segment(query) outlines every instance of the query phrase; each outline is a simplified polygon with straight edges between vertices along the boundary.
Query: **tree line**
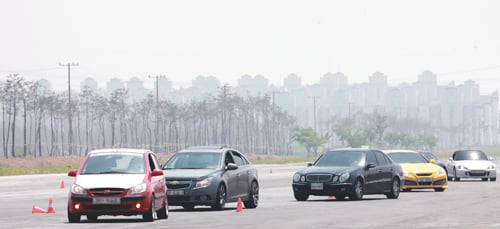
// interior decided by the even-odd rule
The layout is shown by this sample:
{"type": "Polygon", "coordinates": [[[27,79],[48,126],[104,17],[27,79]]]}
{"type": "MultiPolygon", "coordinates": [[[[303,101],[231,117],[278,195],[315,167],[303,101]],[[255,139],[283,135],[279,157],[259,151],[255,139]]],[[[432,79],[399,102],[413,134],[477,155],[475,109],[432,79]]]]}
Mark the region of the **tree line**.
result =
{"type": "Polygon", "coordinates": [[[17,75],[10,75],[2,84],[2,90],[0,95],[2,115],[2,145],[5,157],[20,155],[24,156],[61,155],[83,155],[90,150],[99,148],[120,147],[149,148],[157,152],[174,152],[192,145],[222,145],[234,147],[248,153],[285,155],[291,152],[290,134],[296,125],[295,119],[273,104],[269,95],[244,98],[234,94],[228,85],[222,86],[216,96],[207,96],[200,100],[182,104],[175,104],[168,100],[156,100],[154,95],[149,94],[140,102],[129,102],[126,89],[117,89],[106,97],[89,88],[84,88],[76,98],[71,100],[71,110],[68,104],[67,93],[56,93],[43,87],[39,83],[27,81],[17,75]],[[73,122],[73,144],[68,143],[69,136],[68,117],[70,110],[73,122]],[[21,143],[16,142],[21,134],[21,143]],[[22,124],[17,123],[20,119],[22,124]],[[16,132],[19,128],[21,133],[16,132]]]}

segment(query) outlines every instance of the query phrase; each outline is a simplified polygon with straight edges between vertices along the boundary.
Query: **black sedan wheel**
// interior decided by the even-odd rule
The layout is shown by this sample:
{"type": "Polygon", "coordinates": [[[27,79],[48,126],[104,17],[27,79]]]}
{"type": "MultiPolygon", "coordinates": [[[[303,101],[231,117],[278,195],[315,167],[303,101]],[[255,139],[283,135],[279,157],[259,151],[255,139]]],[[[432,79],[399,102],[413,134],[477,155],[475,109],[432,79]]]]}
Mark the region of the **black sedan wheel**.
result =
{"type": "Polygon", "coordinates": [[[244,203],[245,208],[255,208],[258,206],[259,194],[259,186],[257,182],[255,181],[253,181],[249,192],[249,198],[246,202],[245,200],[244,203]]]}
{"type": "Polygon", "coordinates": [[[355,183],[354,186],[354,192],[348,197],[352,200],[361,200],[363,198],[364,192],[364,186],[363,181],[359,178],[358,178],[355,183]]]}
{"type": "Polygon", "coordinates": [[[227,193],[224,184],[220,184],[217,193],[216,202],[213,206],[212,204],[212,209],[217,210],[224,210],[226,202],[227,193]]]}
{"type": "Polygon", "coordinates": [[[294,191],[294,196],[297,201],[306,201],[308,199],[309,195],[309,194],[302,192],[298,191],[294,191]]]}
{"type": "Polygon", "coordinates": [[[401,188],[399,179],[395,178],[392,181],[391,190],[390,192],[386,194],[387,198],[392,199],[397,199],[399,197],[400,191],[401,188]]]}

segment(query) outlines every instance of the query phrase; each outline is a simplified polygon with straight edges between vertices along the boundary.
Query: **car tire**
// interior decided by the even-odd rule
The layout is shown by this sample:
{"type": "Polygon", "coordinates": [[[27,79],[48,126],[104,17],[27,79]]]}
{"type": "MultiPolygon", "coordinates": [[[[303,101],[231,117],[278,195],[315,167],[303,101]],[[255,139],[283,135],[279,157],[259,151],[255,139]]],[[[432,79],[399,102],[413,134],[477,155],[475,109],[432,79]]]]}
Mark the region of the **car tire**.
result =
{"type": "Polygon", "coordinates": [[[186,204],[182,205],[183,209],[188,211],[192,211],[195,207],[195,205],[193,204],[186,204]]]}
{"type": "Polygon", "coordinates": [[[257,182],[255,181],[253,181],[250,188],[249,192],[249,196],[248,200],[243,202],[246,209],[247,208],[255,208],[258,206],[259,194],[259,186],[257,182]]]}
{"type": "Polygon", "coordinates": [[[224,184],[220,184],[217,190],[216,202],[211,206],[213,210],[224,210],[226,202],[227,194],[226,188],[224,184]]]}
{"type": "Polygon", "coordinates": [[[75,214],[70,213],[69,208],[68,206],[67,217],[68,215],[68,222],[71,223],[79,223],[81,218],[81,215],[75,214]]]}
{"type": "Polygon", "coordinates": [[[145,213],[142,215],[143,219],[143,221],[148,222],[153,222],[157,215],[155,208],[154,196],[152,196],[151,199],[150,207],[147,213],[145,213]]]}
{"type": "Polygon", "coordinates": [[[355,183],[353,192],[349,197],[350,200],[361,200],[363,198],[364,192],[364,185],[362,180],[360,179],[362,178],[358,178],[355,183]]]}
{"type": "Polygon", "coordinates": [[[496,177],[492,178],[490,178],[490,181],[494,182],[495,180],[496,182],[496,177]]]}
{"type": "Polygon", "coordinates": [[[93,221],[97,221],[98,217],[97,215],[87,215],[86,218],[87,216],[87,220],[93,221]]]}
{"type": "Polygon", "coordinates": [[[164,207],[160,209],[157,213],[158,219],[168,219],[169,212],[168,207],[168,200],[166,197],[165,200],[164,207]]]}
{"type": "Polygon", "coordinates": [[[387,198],[392,199],[397,199],[399,196],[401,187],[400,180],[398,178],[394,178],[391,183],[391,190],[390,192],[386,194],[387,198]]]}
{"type": "Polygon", "coordinates": [[[442,192],[446,189],[442,188],[435,188],[434,190],[437,192],[442,192]]]}
{"type": "Polygon", "coordinates": [[[453,171],[454,177],[454,181],[460,181],[460,179],[457,175],[455,167],[453,171]]]}
{"type": "Polygon", "coordinates": [[[294,196],[297,201],[306,201],[308,199],[309,195],[309,194],[302,192],[298,191],[294,191],[294,196]]]}

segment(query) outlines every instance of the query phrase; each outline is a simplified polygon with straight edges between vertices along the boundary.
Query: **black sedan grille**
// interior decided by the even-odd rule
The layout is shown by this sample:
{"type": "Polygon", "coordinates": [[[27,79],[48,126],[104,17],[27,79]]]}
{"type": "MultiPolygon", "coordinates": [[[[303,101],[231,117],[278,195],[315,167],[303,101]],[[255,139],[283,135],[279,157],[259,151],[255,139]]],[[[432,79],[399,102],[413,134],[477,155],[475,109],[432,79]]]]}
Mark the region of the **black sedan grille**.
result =
{"type": "Polygon", "coordinates": [[[124,191],[126,189],[118,188],[98,188],[94,189],[90,189],[90,193],[91,192],[93,196],[106,196],[121,195],[124,191]]]}
{"type": "Polygon", "coordinates": [[[332,180],[332,174],[310,174],[306,176],[307,181],[312,182],[327,182],[332,180]]]}

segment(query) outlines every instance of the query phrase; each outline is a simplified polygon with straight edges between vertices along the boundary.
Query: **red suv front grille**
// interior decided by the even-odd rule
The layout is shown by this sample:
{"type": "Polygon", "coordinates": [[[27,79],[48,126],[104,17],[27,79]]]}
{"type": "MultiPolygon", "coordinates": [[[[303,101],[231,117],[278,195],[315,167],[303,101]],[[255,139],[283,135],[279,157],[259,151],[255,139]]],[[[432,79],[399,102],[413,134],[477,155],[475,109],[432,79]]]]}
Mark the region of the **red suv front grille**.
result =
{"type": "Polygon", "coordinates": [[[117,188],[97,188],[95,189],[91,189],[90,192],[91,192],[93,196],[108,196],[119,195],[123,194],[124,190],[125,189],[117,188]]]}

